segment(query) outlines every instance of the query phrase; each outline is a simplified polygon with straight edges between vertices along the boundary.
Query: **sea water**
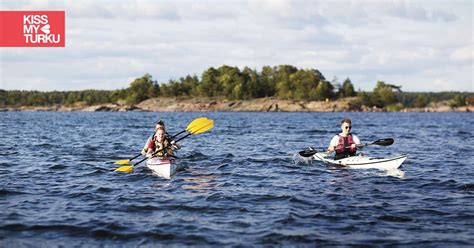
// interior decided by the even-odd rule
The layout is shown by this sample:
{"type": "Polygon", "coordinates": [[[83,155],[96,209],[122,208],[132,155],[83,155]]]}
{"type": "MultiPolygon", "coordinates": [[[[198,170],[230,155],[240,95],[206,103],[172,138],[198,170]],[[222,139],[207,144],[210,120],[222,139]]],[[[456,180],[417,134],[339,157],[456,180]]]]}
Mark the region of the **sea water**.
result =
{"type": "Polygon", "coordinates": [[[474,115],[470,113],[185,113],[114,112],[2,112],[0,119],[0,247],[32,246],[115,246],[194,245],[198,246],[305,245],[314,246],[393,245],[474,247],[474,178],[473,155],[474,115]],[[345,117],[353,119],[352,130],[365,144],[383,138],[395,138],[395,143],[389,147],[369,146],[360,151],[367,155],[381,157],[408,153],[408,158],[396,174],[375,170],[359,170],[332,168],[316,162],[294,164],[293,155],[309,146],[325,150],[334,134],[340,133],[340,120],[345,117]],[[155,120],[165,120],[167,132],[174,135],[194,119],[202,116],[214,119],[215,127],[210,131],[181,140],[182,149],[176,154],[186,169],[168,180],[157,177],[142,164],[137,165],[132,173],[116,173],[114,161],[136,156],[153,130],[155,120]]]}

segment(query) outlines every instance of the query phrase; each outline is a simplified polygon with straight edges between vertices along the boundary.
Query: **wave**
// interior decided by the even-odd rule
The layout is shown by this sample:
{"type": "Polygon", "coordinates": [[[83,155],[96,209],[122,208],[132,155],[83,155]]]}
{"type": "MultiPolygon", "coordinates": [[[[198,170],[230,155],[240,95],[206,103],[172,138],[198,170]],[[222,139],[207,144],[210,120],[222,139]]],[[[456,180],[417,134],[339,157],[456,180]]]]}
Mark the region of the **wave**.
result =
{"type": "Polygon", "coordinates": [[[271,244],[276,245],[289,245],[297,243],[302,243],[315,244],[316,241],[318,245],[324,245],[326,243],[326,239],[318,238],[318,236],[313,234],[290,234],[279,232],[274,231],[267,234],[261,237],[256,240],[256,244],[263,244],[267,245],[271,244]]]}
{"type": "Polygon", "coordinates": [[[413,221],[413,219],[409,217],[401,216],[387,215],[383,215],[376,218],[379,220],[393,222],[409,222],[413,221]]]}
{"type": "Polygon", "coordinates": [[[474,189],[474,183],[465,183],[467,184],[463,184],[458,187],[458,189],[468,191],[473,191],[474,189]]]}
{"type": "Polygon", "coordinates": [[[186,160],[193,161],[199,161],[206,160],[210,157],[200,152],[192,152],[190,155],[186,156],[186,160]]]}
{"type": "Polygon", "coordinates": [[[331,133],[331,134],[335,132],[333,130],[323,129],[312,129],[310,130],[301,130],[295,131],[295,133],[300,134],[327,134],[331,133]]]}
{"type": "Polygon", "coordinates": [[[28,193],[17,191],[2,189],[0,189],[0,196],[8,196],[15,195],[26,194],[28,193]]]}
{"type": "Polygon", "coordinates": [[[47,224],[36,225],[14,224],[8,224],[6,225],[0,226],[0,230],[11,232],[35,232],[46,233],[50,232],[57,233],[62,233],[70,236],[85,237],[89,237],[97,239],[131,240],[139,238],[142,239],[146,238],[154,240],[179,240],[183,235],[176,235],[167,230],[159,230],[132,232],[130,228],[119,224],[107,224],[102,227],[97,227],[97,225],[86,226],[78,225],[56,224],[47,225],[47,224]]]}
{"type": "Polygon", "coordinates": [[[59,164],[56,164],[49,167],[50,170],[63,170],[69,167],[67,167],[67,166],[59,164]]]}

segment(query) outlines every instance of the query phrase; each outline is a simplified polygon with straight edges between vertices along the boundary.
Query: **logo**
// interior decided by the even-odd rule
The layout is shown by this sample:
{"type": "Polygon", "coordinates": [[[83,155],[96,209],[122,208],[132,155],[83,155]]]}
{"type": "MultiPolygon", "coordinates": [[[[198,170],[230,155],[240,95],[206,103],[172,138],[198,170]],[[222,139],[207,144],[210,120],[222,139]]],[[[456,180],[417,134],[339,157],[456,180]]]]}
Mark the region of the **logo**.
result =
{"type": "Polygon", "coordinates": [[[65,11],[0,11],[0,47],[65,47],[65,11]]]}

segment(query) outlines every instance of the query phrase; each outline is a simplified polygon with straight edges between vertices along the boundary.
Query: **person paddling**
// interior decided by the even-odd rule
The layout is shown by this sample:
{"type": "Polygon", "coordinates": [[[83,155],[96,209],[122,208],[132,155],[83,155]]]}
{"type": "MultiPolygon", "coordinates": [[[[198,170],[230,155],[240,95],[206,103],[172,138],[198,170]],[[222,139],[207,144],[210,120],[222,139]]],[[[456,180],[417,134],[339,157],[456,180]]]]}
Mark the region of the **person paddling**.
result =
{"type": "Polygon", "coordinates": [[[160,158],[173,157],[173,150],[182,148],[174,141],[167,138],[167,137],[163,128],[158,128],[153,136],[146,145],[146,153],[145,155],[150,158],[153,156],[160,157],[160,158]],[[154,153],[157,152],[156,154],[154,153]]]}
{"type": "Polygon", "coordinates": [[[351,156],[355,156],[357,149],[357,145],[361,145],[359,138],[355,135],[351,134],[352,123],[349,118],[346,118],[341,121],[341,126],[342,132],[339,134],[334,136],[331,141],[329,147],[327,148],[327,152],[330,153],[335,151],[335,160],[345,158],[351,156]]]}
{"type": "MultiPolygon", "coordinates": [[[[156,130],[160,129],[160,128],[164,130],[165,132],[166,139],[170,139],[168,138],[169,136],[167,132],[166,133],[165,125],[163,120],[159,119],[156,123],[155,127],[155,131],[156,133],[156,130]]],[[[143,148],[142,149],[141,153],[142,155],[146,155],[148,148],[148,146],[150,142],[155,134],[155,133],[153,135],[148,138],[143,148]]]]}

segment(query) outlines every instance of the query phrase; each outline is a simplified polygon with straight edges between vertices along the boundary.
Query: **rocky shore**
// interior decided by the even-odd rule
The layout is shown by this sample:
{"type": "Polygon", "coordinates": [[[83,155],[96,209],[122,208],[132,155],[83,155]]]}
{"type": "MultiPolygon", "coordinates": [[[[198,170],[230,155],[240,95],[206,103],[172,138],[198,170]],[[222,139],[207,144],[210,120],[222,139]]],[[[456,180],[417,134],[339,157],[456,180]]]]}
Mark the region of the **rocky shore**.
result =
{"type": "Polygon", "coordinates": [[[195,99],[176,99],[157,98],[144,101],[137,105],[140,109],[151,111],[161,112],[178,111],[195,111],[199,112],[212,111],[235,111],[239,112],[243,111],[256,112],[328,112],[351,111],[358,111],[358,109],[351,105],[351,101],[355,99],[348,98],[337,101],[301,101],[279,100],[272,98],[264,98],[249,100],[238,100],[234,101],[222,99],[211,99],[207,98],[195,99]]]}
{"type": "MultiPolygon", "coordinates": [[[[383,110],[379,108],[373,108],[365,106],[361,106],[357,97],[339,99],[336,101],[310,101],[280,100],[273,98],[262,98],[250,100],[230,100],[214,98],[155,98],[146,100],[136,105],[130,105],[108,104],[89,106],[78,105],[74,106],[64,106],[60,105],[56,106],[38,107],[24,106],[16,108],[6,108],[0,109],[0,111],[57,111],[62,112],[81,111],[86,112],[109,111],[117,111],[121,112],[128,111],[179,112],[195,112],[230,111],[240,112],[244,111],[253,112],[382,112],[383,110]]],[[[447,102],[441,102],[439,103],[433,103],[424,108],[406,108],[399,110],[402,112],[470,112],[474,111],[474,106],[467,106],[455,108],[450,108],[447,102]]]]}

